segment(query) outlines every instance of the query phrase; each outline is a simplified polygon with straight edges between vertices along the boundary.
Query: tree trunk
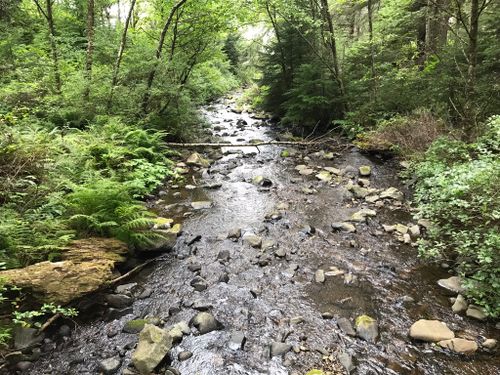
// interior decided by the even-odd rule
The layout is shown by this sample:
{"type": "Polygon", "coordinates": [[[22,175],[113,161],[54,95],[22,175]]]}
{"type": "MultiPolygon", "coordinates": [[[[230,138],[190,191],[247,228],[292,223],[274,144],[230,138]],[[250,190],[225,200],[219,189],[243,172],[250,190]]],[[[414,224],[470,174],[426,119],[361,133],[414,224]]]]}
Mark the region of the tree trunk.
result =
{"type": "Polygon", "coordinates": [[[94,0],[88,0],[87,17],[87,49],[86,53],[85,74],[85,89],[83,94],[85,102],[89,102],[90,96],[90,90],[92,78],[93,53],[94,51],[94,20],[95,22],[94,13],[95,12],[94,5],[94,0]]]}
{"type": "MultiPolygon", "coordinates": [[[[375,65],[375,55],[373,43],[373,0],[368,0],[367,3],[368,20],[369,30],[370,53],[370,57],[371,73],[372,80],[375,80],[376,76],[375,65]]],[[[376,91],[375,86],[374,87],[374,91],[376,91]]]]}
{"type": "Polygon", "coordinates": [[[36,6],[47,22],[49,40],[50,44],[52,61],[54,74],[54,78],[55,90],[57,94],[61,94],[61,79],[59,65],[59,55],[55,38],[56,33],[55,26],[53,18],[53,9],[52,11],[53,0],[46,0],[45,7],[44,10],[38,0],[34,0],[36,6]]]}
{"type": "Polygon", "coordinates": [[[321,0],[321,3],[324,21],[326,25],[328,33],[327,43],[331,53],[332,57],[333,68],[335,77],[334,78],[337,83],[338,83],[340,95],[342,96],[343,104],[343,109],[344,113],[347,109],[345,102],[345,89],[344,84],[342,79],[338,61],[338,57],[336,43],[334,28],[331,14],[329,10],[328,0],[321,0]]]}
{"type": "Polygon", "coordinates": [[[436,0],[427,0],[427,7],[426,21],[425,34],[425,54],[426,60],[431,55],[439,53],[444,45],[446,44],[447,38],[449,17],[447,13],[447,10],[449,6],[449,0],[441,0],[439,6],[436,2],[436,0]]]}
{"type": "Polygon", "coordinates": [[[154,80],[157,68],[162,56],[162,52],[166,35],[171,24],[174,16],[177,11],[188,1],[186,0],[179,0],[172,8],[162,30],[156,51],[154,64],[148,76],[145,94],[144,94],[142,106],[143,112],[146,113],[148,109],[150,98],[150,93],[154,80]]]}
{"type": "Polygon", "coordinates": [[[112,105],[114,90],[118,80],[119,71],[123,56],[123,53],[125,49],[127,40],[127,34],[130,22],[133,14],[133,10],[136,2],[136,0],[132,0],[131,6],[127,15],[121,37],[120,44],[114,66],[110,94],[108,101],[107,107],[108,111],[111,109],[112,105]]]}
{"type": "Polygon", "coordinates": [[[468,32],[469,40],[467,54],[468,65],[466,89],[465,95],[466,99],[464,114],[465,116],[465,135],[467,138],[471,138],[476,122],[475,99],[476,101],[476,80],[478,39],[479,27],[479,17],[480,13],[479,4],[479,0],[471,0],[470,9],[469,28],[468,32]]]}
{"type": "Polygon", "coordinates": [[[61,79],[59,65],[59,58],[57,46],[55,38],[55,34],[56,34],[54,22],[53,20],[52,3],[53,0],[46,0],[46,6],[47,20],[49,32],[49,36],[53,63],[54,76],[56,91],[59,95],[61,92],[61,79]]]}

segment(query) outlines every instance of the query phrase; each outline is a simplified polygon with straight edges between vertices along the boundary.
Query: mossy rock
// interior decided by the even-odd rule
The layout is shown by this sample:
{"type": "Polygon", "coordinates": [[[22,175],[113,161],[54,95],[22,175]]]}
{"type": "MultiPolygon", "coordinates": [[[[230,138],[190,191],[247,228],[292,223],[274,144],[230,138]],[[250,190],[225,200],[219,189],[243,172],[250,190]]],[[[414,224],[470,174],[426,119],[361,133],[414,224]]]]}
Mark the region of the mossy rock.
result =
{"type": "Polygon", "coordinates": [[[290,151],[285,149],[285,150],[282,151],[280,155],[281,155],[281,157],[285,158],[290,157],[290,151]]]}
{"type": "Polygon", "coordinates": [[[123,328],[123,332],[132,334],[136,334],[142,331],[145,325],[149,323],[149,321],[145,319],[135,319],[127,322],[126,323],[123,328]]]}
{"type": "Polygon", "coordinates": [[[309,371],[305,374],[308,375],[325,375],[327,374],[323,371],[318,369],[313,369],[309,371]]]}

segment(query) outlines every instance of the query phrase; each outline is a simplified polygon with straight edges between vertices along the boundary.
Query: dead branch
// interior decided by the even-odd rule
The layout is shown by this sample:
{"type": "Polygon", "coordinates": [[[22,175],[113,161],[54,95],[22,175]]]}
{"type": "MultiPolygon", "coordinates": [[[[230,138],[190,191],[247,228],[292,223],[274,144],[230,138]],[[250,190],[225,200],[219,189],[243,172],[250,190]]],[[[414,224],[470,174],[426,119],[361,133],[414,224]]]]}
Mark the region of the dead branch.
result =
{"type": "Polygon", "coordinates": [[[209,147],[215,148],[224,147],[236,147],[234,148],[243,147],[255,147],[268,145],[289,146],[302,146],[306,147],[315,145],[315,142],[297,141],[270,141],[266,142],[261,142],[240,144],[224,143],[163,143],[167,147],[178,147],[182,148],[209,147]]]}

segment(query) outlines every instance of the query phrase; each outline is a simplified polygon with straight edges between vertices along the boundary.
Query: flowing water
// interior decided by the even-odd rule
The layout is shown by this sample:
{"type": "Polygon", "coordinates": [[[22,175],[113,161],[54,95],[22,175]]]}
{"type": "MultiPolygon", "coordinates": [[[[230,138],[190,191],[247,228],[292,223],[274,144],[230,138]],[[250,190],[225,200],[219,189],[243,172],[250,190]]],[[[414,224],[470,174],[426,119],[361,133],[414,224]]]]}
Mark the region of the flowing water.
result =
{"type": "MultiPolygon", "coordinates": [[[[442,268],[420,265],[414,247],[403,244],[382,230],[381,224],[408,223],[412,220],[407,206],[377,208],[377,216],[358,226],[357,233],[331,232],[331,223],[344,220],[360,208],[361,203],[353,202],[345,188],[345,181],[331,185],[316,180],[314,176],[302,177],[294,168],[298,163],[341,168],[368,165],[372,167],[371,185],[377,188],[396,186],[404,190],[396,176],[397,168],[393,163],[365,157],[354,149],[343,150],[331,161],[312,158],[305,162],[297,156],[282,158],[278,146],[222,149],[223,155],[211,167],[188,176],[188,183],[201,185],[221,183],[220,189],[197,188],[192,190],[166,188],[148,204],[163,216],[183,220],[183,233],[172,253],[161,256],[129,282],[137,282],[136,295],[148,290],[121,316],[112,316],[100,305],[101,297],[96,295],[87,301],[86,320],[78,322],[69,339],[60,340],[56,350],[45,353],[29,371],[33,374],[99,374],[99,360],[115,356],[123,358],[120,373],[130,369],[130,357],[138,336],[121,332],[124,322],[137,317],[158,317],[168,326],[181,321],[189,321],[199,309],[208,310],[222,323],[223,328],[204,335],[188,335],[169,354],[170,364],[184,375],[257,374],[305,374],[309,369],[325,366],[340,373],[344,371],[338,362],[323,359],[343,350],[353,356],[357,374],[499,374],[499,355],[481,352],[469,357],[451,355],[428,344],[412,342],[408,337],[409,326],[419,318],[431,318],[445,321],[458,336],[478,340],[499,335],[492,323],[477,322],[452,313],[448,299],[436,285],[436,279],[448,275],[442,268]],[[360,314],[367,314],[378,320],[380,337],[374,344],[343,334],[335,320],[342,317],[353,319],[360,314]],[[234,227],[255,233],[274,246],[264,251],[225,238],[234,227]],[[269,357],[269,344],[282,341],[306,349],[298,353],[291,351],[283,357],[269,357]],[[201,264],[200,274],[208,283],[208,288],[201,292],[194,291],[189,282],[196,276],[187,267],[193,264],[201,264]],[[328,277],[323,284],[314,282],[314,273],[320,268],[327,270],[333,266],[345,271],[344,275],[328,277]],[[243,350],[232,350],[227,345],[233,331],[245,332],[246,342],[243,350]],[[214,207],[189,214],[191,201],[212,201],[214,207]],[[271,188],[263,188],[250,183],[258,174],[268,178],[273,182],[271,188]],[[290,206],[273,219],[265,219],[284,201],[290,206]],[[177,353],[190,350],[194,356],[183,362],[177,361],[177,353]],[[230,259],[224,262],[217,260],[220,251],[229,251],[230,259]],[[290,317],[303,317],[303,323],[291,324],[290,317]],[[323,312],[332,312],[334,319],[322,319],[323,312]],[[229,276],[229,282],[218,282],[222,273],[229,276]],[[316,194],[304,194],[303,188],[316,189],[316,194]],[[198,235],[202,238],[189,245],[198,235]]],[[[222,101],[204,110],[218,139],[234,143],[274,139],[269,127],[249,115],[231,112],[229,101],[222,101]],[[243,118],[249,125],[237,127],[236,122],[243,118]]]]}

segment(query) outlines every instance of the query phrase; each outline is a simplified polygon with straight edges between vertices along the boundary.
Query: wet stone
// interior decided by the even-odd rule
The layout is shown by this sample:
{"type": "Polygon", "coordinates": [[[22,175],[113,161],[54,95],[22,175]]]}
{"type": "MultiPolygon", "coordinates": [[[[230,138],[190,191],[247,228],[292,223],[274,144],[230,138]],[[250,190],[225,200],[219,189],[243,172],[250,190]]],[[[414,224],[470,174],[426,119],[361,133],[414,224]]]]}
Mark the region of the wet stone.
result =
{"type": "Polygon", "coordinates": [[[133,300],[132,298],[126,295],[120,294],[111,294],[105,296],[105,299],[109,306],[119,309],[124,308],[132,304],[133,300]]]}
{"type": "Polygon", "coordinates": [[[367,315],[362,315],[357,317],[355,323],[355,327],[357,335],[366,341],[371,342],[375,342],[378,336],[378,325],[376,320],[367,315]]]}
{"type": "Polygon", "coordinates": [[[195,210],[202,210],[211,208],[213,204],[211,201],[197,201],[191,203],[191,207],[195,210]]]}
{"type": "Polygon", "coordinates": [[[196,291],[200,292],[206,290],[208,287],[206,280],[199,276],[198,276],[191,280],[190,284],[196,291]]]}
{"type": "Polygon", "coordinates": [[[270,353],[271,357],[278,356],[282,356],[289,352],[292,348],[292,345],[280,342],[274,342],[271,344],[270,353]]]}
{"type": "Polygon", "coordinates": [[[228,250],[224,250],[220,251],[217,257],[217,258],[219,261],[224,263],[229,261],[230,259],[230,251],[228,250]]]}
{"type": "Polygon", "coordinates": [[[454,352],[461,354],[472,354],[476,352],[478,348],[477,342],[460,338],[454,338],[452,339],[446,340],[438,342],[438,345],[444,348],[446,348],[454,352]]]}
{"type": "Polygon", "coordinates": [[[323,319],[328,320],[333,319],[334,317],[333,313],[329,312],[323,312],[321,315],[323,319]]]}
{"type": "Polygon", "coordinates": [[[409,334],[411,338],[423,341],[431,342],[435,342],[452,339],[455,337],[454,333],[450,330],[446,324],[440,321],[436,320],[428,320],[420,319],[412,325],[410,329],[409,334]]]}
{"type": "Polygon", "coordinates": [[[340,329],[346,334],[350,336],[355,336],[356,334],[355,330],[354,330],[352,325],[349,319],[342,317],[337,320],[337,324],[340,329]]]}
{"type": "Polygon", "coordinates": [[[202,268],[201,264],[190,264],[188,267],[188,269],[192,272],[197,272],[201,270],[202,268]]]}
{"type": "Polygon", "coordinates": [[[248,232],[243,235],[243,240],[244,242],[252,247],[256,248],[260,248],[262,244],[262,239],[261,237],[249,232],[248,232]]]}
{"type": "Polygon", "coordinates": [[[191,323],[193,326],[197,328],[201,335],[205,334],[218,329],[219,324],[213,315],[209,313],[205,312],[199,312],[193,319],[191,323]]]}
{"type": "Polygon", "coordinates": [[[466,315],[469,317],[479,320],[486,320],[487,316],[483,308],[480,307],[475,305],[469,305],[468,309],[466,311],[466,315]]]}
{"type": "Polygon", "coordinates": [[[240,331],[233,331],[231,335],[228,345],[228,347],[232,350],[239,350],[243,349],[246,341],[246,338],[244,333],[240,331]]]}
{"type": "Polygon", "coordinates": [[[325,281],[325,277],[324,270],[320,269],[316,271],[315,276],[315,281],[318,283],[324,283],[325,281]]]}
{"type": "Polygon", "coordinates": [[[103,374],[107,375],[110,374],[114,374],[117,372],[121,365],[121,361],[119,357],[114,357],[106,359],[105,359],[99,362],[99,367],[103,374]]]}
{"type": "Polygon", "coordinates": [[[187,360],[193,356],[193,353],[189,351],[183,351],[178,354],[178,360],[182,362],[183,361],[187,360]]]}
{"type": "Polygon", "coordinates": [[[452,311],[455,313],[459,313],[463,312],[467,310],[468,305],[465,299],[462,295],[459,294],[455,300],[453,305],[452,307],[452,311]]]}
{"type": "Polygon", "coordinates": [[[331,224],[333,230],[337,230],[342,231],[349,233],[353,233],[356,232],[356,228],[355,225],[352,224],[347,222],[335,222],[331,224]]]}
{"type": "Polygon", "coordinates": [[[461,278],[457,276],[453,276],[446,279],[441,279],[437,282],[439,286],[452,293],[463,293],[464,289],[461,284],[461,278]]]}

